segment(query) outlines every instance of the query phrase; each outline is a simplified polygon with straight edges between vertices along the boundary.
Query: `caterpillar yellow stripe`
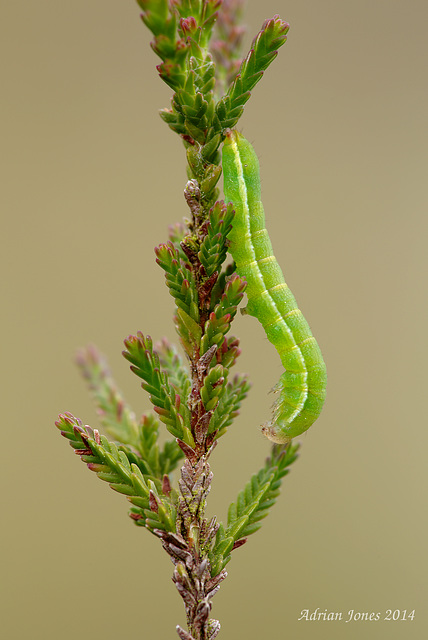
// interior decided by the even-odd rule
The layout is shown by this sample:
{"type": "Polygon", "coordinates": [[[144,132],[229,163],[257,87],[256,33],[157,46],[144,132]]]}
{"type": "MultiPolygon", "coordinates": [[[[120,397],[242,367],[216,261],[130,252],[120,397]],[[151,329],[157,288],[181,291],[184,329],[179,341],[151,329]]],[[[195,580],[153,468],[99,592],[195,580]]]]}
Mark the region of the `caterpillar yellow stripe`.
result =
{"type": "Polygon", "coordinates": [[[262,426],[262,432],[273,442],[283,444],[306,431],[319,416],[325,400],[327,376],[325,364],[319,347],[285,280],[274,255],[268,233],[265,227],[265,217],[261,197],[260,179],[258,158],[251,144],[234,129],[227,133],[222,152],[225,201],[234,203],[235,215],[232,229],[229,234],[230,252],[235,262],[238,274],[246,279],[248,303],[246,310],[248,314],[256,317],[262,325],[268,339],[276,348],[285,370],[275,388],[278,396],[273,408],[273,419],[262,426]]]}

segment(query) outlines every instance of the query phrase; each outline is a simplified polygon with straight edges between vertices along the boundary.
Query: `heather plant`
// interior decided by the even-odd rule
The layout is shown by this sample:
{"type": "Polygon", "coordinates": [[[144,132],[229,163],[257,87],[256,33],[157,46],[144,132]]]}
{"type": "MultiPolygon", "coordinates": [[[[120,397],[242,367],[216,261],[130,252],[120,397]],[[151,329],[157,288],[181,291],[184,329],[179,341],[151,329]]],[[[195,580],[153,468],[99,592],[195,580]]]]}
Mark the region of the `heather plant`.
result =
{"type": "Polygon", "coordinates": [[[246,55],[241,60],[242,26],[242,0],[138,0],[143,22],[153,35],[151,46],[162,62],[156,67],[160,77],[173,91],[171,106],[160,111],[161,119],[182,139],[186,153],[188,179],[183,192],[189,209],[188,218],[169,227],[169,239],[155,248],[156,261],[165,274],[165,283],[175,303],[174,322],[181,350],[164,339],[157,343],[142,333],[126,337],[124,354],[154,408],[138,418],[118,390],[104,357],[92,346],[79,351],[77,361],[98,409],[100,429],[92,429],[67,412],[55,424],[87,467],[131,503],[129,515],[135,524],[156,536],[174,564],[173,580],[184,603],[188,629],[175,627],[181,640],[212,640],[219,633],[220,623],[210,617],[212,599],[226,576],[226,567],[234,551],[256,532],[278,497],[282,480],[297,457],[298,446],[287,436],[273,442],[269,456],[230,505],[226,522],[205,518],[206,502],[213,476],[209,464],[210,456],[233,422],[250,387],[246,375],[230,373],[240,353],[239,340],[228,333],[249,284],[230,256],[230,238],[240,203],[220,201],[218,184],[222,174],[221,147],[239,120],[252,91],[285,42],[289,26],[277,15],[265,21],[246,55]],[[158,437],[161,429],[166,429],[171,437],[161,446],[158,437]]]}

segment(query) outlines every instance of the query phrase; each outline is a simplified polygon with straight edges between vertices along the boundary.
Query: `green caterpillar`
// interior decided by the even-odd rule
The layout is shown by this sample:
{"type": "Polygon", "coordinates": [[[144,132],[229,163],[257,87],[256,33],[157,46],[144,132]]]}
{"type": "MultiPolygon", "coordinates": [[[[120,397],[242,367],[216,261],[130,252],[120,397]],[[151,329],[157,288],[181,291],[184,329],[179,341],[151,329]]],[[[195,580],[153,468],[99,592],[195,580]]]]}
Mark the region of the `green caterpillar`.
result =
{"type": "Polygon", "coordinates": [[[273,442],[283,444],[306,431],[314,422],[320,414],[326,395],[326,369],[320,349],[293,295],[284,280],[282,272],[273,254],[272,246],[265,225],[264,209],[262,205],[258,159],[251,144],[236,131],[232,130],[227,133],[223,147],[222,158],[225,200],[233,203],[235,214],[232,230],[229,234],[230,252],[235,261],[238,274],[246,279],[248,303],[246,311],[260,321],[270,342],[275,346],[285,370],[275,388],[279,395],[273,407],[273,419],[262,427],[262,432],[273,442]]]}

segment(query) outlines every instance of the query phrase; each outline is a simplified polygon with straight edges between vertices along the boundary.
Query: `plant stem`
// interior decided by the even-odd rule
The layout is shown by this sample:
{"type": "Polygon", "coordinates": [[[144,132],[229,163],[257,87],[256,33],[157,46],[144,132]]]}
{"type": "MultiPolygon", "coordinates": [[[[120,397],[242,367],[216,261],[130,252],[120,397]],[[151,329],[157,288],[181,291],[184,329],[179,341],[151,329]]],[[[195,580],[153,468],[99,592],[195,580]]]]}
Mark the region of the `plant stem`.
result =
{"type": "MultiPolygon", "coordinates": [[[[186,457],[180,472],[176,535],[162,531],[157,532],[165,549],[170,556],[175,566],[173,576],[173,580],[184,602],[189,633],[177,626],[177,631],[182,640],[211,640],[216,636],[220,628],[219,621],[209,619],[212,604],[211,600],[227,574],[224,570],[212,578],[208,552],[218,529],[216,518],[206,521],[205,514],[206,499],[209,492],[213,475],[209,467],[208,459],[216,444],[215,433],[207,434],[212,411],[207,411],[201,397],[201,390],[218,346],[214,345],[201,356],[197,346],[189,356],[192,384],[189,400],[189,408],[191,416],[191,431],[195,444],[194,448],[179,439],[177,441],[186,457]]],[[[197,283],[200,324],[203,336],[207,312],[207,300],[217,279],[217,272],[206,287],[208,282],[202,282],[201,275],[204,271],[196,252],[192,250],[183,242],[182,247],[188,258],[197,283]]],[[[197,182],[194,178],[188,184],[185,192],[187,201],[192,212],[192,227],[196,237],[200,235],[204,216],[200,216],[200,208],[195,200],[191,201],[188,196],[189,192],[200,193],[197,182]]]]}

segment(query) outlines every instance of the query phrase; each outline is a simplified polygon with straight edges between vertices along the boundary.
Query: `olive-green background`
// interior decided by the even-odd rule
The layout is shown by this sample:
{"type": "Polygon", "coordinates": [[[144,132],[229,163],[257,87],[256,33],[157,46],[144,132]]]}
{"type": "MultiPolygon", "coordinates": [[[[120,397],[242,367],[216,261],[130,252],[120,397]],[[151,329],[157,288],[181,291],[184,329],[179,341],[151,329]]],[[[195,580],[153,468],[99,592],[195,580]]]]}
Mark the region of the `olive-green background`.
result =
{"type": "MultiPolygon", "coordinates": [[[[427,116],[428,6],[425,0],[248,0],[248,40],[276,11],[291,24],[289,39],[247,105],[240,127],[259,153],[267,223],[278,260],[325,354],[329,375],[328,398],[321,418],[303,438],[302,456],[285,481],[283,493],[261,531],[233,556],[228,577],[214,601],[213,613],[222,623],[221,639],[323,640],[423,638],[428,631],[426,604],[427,540],[426,424],[427,388],[427,116]],[[298,622],[301,609],[358,612],[416,611],[414,622],[298,622]]],[[[146,398],[121,355],[122,339],[137,330],[174,339],[172,304],[152,249],[167,238],[167,225],[185,215],[183,146],[157,115],[157,109],[169,105],[170,90],[158,80],[148,35],[133,0],[1,1],[1,268],[2,417],[1,446],[2,496],[2,631],[8,640],[152,638],[161,640],[175,637],[174,625],[184,622],[182,603],[170,579],[172,566],[156,539],[130,523],[126,502],[88,472],[53,426],[57,413],[68,410],[95,427],[96,415],[72,362],[75,347],[94,341],[107,355],[118,382],[137,412],[149,408],[146,398]]],[[[227,506],[265,457],[269,447],[258,428],[269,414],[272,397],[267,394],[281,373],[279,359],[254,318],[238,317],[233,330],[241,337],[243,353],[236,369],[249,372],[254,386],[239,418],[211,459],[215,477],[208,511],[224,519],[227,506]]]]}

